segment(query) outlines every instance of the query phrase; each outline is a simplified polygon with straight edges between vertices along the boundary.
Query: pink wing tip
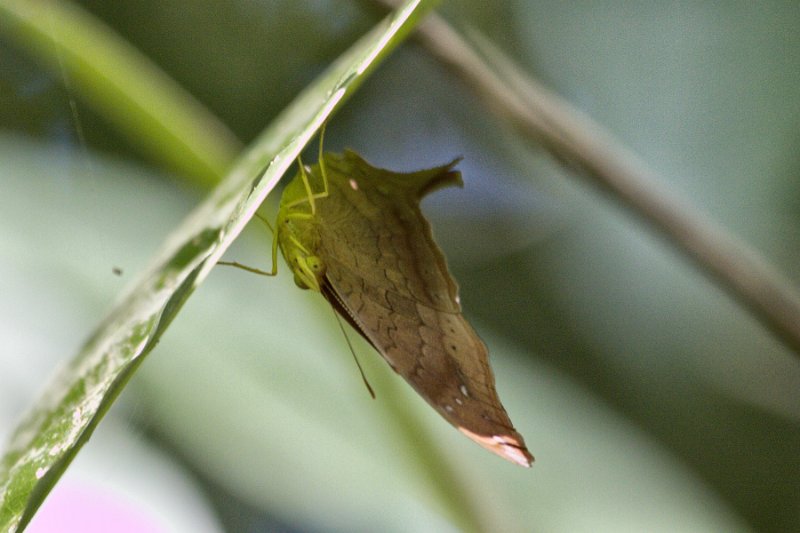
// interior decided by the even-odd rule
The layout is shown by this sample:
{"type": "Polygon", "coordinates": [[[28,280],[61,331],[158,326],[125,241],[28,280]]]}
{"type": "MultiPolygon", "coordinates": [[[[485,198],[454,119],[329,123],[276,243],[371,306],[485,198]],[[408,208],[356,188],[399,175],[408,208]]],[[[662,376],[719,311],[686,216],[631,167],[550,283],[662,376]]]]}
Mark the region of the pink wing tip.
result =
{"type": "Polygon", "coordinates": [[[527,468],[531,466],[534,460],[533,456],[529,453],[524,444],[513,437],[506,435],[497,435],[489,436],[479,435],[468,430],[462,427],[457,428],[464,434],[471,439],[488,450],[510,461],[527,468]]]}

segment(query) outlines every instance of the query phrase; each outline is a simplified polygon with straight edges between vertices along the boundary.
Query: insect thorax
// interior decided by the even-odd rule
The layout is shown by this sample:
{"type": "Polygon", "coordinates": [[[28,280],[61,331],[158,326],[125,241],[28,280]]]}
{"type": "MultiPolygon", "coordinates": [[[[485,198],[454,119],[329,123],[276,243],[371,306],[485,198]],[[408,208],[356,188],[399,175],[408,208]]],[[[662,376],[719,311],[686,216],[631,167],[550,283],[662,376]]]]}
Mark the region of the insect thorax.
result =
{"type": "Polygon", "coordinates": [[[278,244],[285,259],[294,275],[294,280],[297,286],[303,289],[311,289],[319,292],[321,283],[325,273],[325,267],[322,261],[316,254],[319,243],[318,221],[307,199],[307,194],[301,180],[296,176],[287,186],[282,196],[277,222],[277,232],[278,244]]]}

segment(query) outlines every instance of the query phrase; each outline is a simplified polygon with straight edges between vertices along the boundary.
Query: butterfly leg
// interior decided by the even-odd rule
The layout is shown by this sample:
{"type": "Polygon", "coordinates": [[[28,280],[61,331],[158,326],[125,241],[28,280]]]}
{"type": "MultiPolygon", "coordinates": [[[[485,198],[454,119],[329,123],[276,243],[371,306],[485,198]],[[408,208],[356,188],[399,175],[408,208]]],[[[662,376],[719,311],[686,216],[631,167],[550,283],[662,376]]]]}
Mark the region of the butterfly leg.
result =
{"type": "Polygon", "coordinates": [[[247,266],[235,261],[218,261],[217,265],[231,266],[256,274],[271,277],[277,275],[277,237],[273,237],[272,254],[272,268],[270,271],[266,271],[253,267],[247,266]]]}
{"type": "Polygon", "coordinates": [[[295,203],[289,204],[289,206],[306,201],[310,204],[311,210],[312,215],[316,213],[315,197],[316,195],[312,192],[311,187],[305,167],[300,156],[298,154],[297,162],[302,180],[307,194],[307,198],[299,200],[295,203]]]}
{"type": "Polygon", "coordinates": [[[255,274],[267,276],[275,276],[277,273],[277,258],[278,244],[277,233],[267,219],[258,213],[256,211],[255,216],[268,227],[273,236],[272,245],[272,267],[270,271],[264,271],[260,269],[241,264],[235,261],[218,261],[217,265],[232,266],[255,274]]]}
{"type": "Polygon", "coordinates": [[[308,174],[300,156],[298,156],[297,161],[301,178],[307,194],[306,198],[300,199],[290,203],[285,207],[291,207],[306,202],[310,203],[312,216],[316,213],[316,204],[314,200],[328,198],[329,192],[327,174],[324,162],[324,154],[323,150],[325,130],[326,125],[323,125],[320,133],[319,148],[319,165],[323,183],[323,191],[315,193],[312,190],[308,174]]]}
{"type": "Polygon", "coordinates": [[[323,180],[323,192],[318,194],[318,198],[325,198],[329,195],[328,182],[327,175],[325,167],[323,147],[324,143],[324,137],[326,129],[326,122],[321,129],[319,143],[318,162],[320,168],[320,172],[323,180]]]}
{"type": "Polygon", "coordinates": [[[274,236],[276,233],[274,229],[270,223],[268,219],[261,215],[257,212],[255,212],[254,216],[256,216],[261,222],[265,224],[272,234],[274,236]]]}
{"type": "Polygon", "coordinates": [[[235,261],[218,261],[217,265],[231,266],[256,274],[266,276],[275,276],[277,272],[269,272],[265,271],[239,263],[235,261]]]}

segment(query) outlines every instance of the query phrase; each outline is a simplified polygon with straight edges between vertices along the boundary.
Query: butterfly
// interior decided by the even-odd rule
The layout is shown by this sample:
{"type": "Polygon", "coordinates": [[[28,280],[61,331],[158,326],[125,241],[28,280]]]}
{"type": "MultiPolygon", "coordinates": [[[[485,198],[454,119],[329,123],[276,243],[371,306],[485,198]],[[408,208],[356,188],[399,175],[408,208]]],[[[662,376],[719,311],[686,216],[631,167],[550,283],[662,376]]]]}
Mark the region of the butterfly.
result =
{"type": "Polygon", "coordinates": [[[443,186],[463,186],[460,172],[453,169],[459,159],[442,166],[410,173],[399,173],[373,167],[350,149],[341,154],[321,151],[318,164],[308,167],[299,162],[299,171],[282,193],[273,242],[273,271],[267,274],[275,275],[278,247],[293,273],[296,286],[318,292],[443,418],[481,446],[512,462],[529,468],[533,460],[521,436],[515,429],[497,395],[486,346],[462,315],[457,284],[449,273],[443,253],[435,243],[430,226],[418,206],[423,196],[443,186]]]}

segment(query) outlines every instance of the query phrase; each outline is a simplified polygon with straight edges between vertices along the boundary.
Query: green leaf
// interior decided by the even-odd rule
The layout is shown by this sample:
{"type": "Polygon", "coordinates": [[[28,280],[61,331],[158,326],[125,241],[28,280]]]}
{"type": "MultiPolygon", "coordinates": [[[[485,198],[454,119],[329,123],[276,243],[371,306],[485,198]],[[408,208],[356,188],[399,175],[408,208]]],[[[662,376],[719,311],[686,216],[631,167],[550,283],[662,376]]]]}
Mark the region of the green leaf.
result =
{"type": "Polygon", "coordinates": [[[21,532],[145,357],[152,349],[191,293],[205,278],[306,144],[325,121],[346,99],[387,54],[402,41],[419,19],[435,2],[415,0],[408,2],[357,42],[283,112],[245,153],[227,177],[169,238],[134,288],[99,326],[74,360],[60,372],[14,433],[0,465],[0,531],[21,532]]]}
{"type": "Polygon", "coordinates": [[[100,21],[71,2],[46,0],[31,2],[15,0],[0,0],[0,33],[13,41],[56,73],[73,93],[108,120],[134,144],[144,149],[152,157],[185,176],[209,187],[218,182],[230,167],[241,146],[231,131],[187,92],[136,49],[100,21]]]}

